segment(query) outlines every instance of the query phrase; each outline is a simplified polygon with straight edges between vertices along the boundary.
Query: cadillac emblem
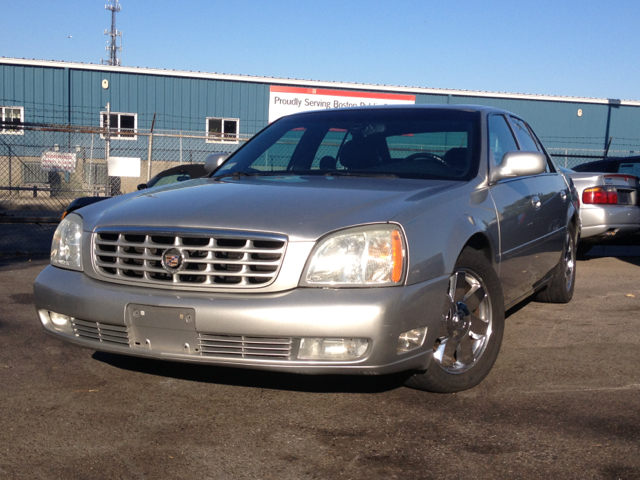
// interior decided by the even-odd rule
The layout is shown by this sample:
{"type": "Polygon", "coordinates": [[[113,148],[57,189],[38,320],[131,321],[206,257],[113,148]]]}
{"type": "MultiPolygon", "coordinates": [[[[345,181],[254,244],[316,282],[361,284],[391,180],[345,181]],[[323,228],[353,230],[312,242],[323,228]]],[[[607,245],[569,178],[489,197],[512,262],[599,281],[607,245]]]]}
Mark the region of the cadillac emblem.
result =
{"type": "Polygon", "coordinates": [[[167,272],[171,274],[177,273],[184,269],[186,265],[185,260],[185,255],[183,251],[176,248],[172,248],[165,251],[162,256],[162,265],[167,272]]]}

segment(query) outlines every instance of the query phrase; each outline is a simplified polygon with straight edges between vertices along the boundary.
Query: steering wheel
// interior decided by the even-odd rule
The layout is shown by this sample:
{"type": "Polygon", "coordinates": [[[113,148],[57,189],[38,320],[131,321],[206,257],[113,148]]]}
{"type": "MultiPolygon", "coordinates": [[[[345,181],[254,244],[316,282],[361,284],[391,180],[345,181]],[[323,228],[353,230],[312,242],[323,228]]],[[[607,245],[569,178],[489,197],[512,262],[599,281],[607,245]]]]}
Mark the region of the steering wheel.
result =
{"type": "Polygon", "coordinates": [[[437,162],[448,167],[449,165],[439,156],[429,152],[419,152],[408,156],[405,159],[405,161],[413,162],[414,161],[428,161],[437,162]]]}

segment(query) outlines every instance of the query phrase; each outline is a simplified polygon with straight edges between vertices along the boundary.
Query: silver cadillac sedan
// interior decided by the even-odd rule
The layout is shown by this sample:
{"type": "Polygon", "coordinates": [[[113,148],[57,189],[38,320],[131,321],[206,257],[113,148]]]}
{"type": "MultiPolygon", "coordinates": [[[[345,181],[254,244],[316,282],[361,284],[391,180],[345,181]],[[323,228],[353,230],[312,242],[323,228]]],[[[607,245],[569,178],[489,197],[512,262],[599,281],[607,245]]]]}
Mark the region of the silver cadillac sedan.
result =
{"type": "Polygon", "coordinates": [[[564,303],[572,298],[575,278],[575,248],[579,225],[577,205],[568,184],[525,121],[512,113],[486,107],[414,105],[328,110],[291,115],[272,123],[205,178],[128,194],[85,207],[67,216],[58,227],[52,243],[51,264],[41,272],[34,285],[36,310],[46,333],[90,349],[157,359],[310,374],[382,374],[407,371],[409,386],[434,392],[454,392],[474,387],[489,373],[499,353],[507,309],[533,294],[541,301],[564,303]]]}

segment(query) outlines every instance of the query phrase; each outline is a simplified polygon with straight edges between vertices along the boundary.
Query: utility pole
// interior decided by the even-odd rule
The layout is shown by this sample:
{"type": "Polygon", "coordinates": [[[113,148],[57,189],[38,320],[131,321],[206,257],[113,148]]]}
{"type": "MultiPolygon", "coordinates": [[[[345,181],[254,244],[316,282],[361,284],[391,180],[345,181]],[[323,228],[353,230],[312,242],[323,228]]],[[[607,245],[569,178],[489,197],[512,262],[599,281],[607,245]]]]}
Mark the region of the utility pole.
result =
{"type": "MultiPolygon", "coordinates": [[[[108,169],[110,152],[110,134],[111,130],[110,119],[110,101],[106,105],[106,118],[104,122],[104,126],[106,130],[105,135],[105,155],[104,153],[105,160],[105,164],[108,173],[108,169]]],[[[112,196],[113,182],[111,177],[109,177],[108,192],[108,196],[112,196]]]]}
{"type": "Polygon", "coordinates": [[[121,9],[121,5],[119,4],[119,0],[110,0],[109,4],[105,5],[105,9],[110,10],[112,18],[110,31],[104,29],[104,34],[110,37],[108,44],[105,48],[109,55],[108,60],[101,60],[101,63],[105,65],[117,66],[121,66],[121,59],[118,58],[118,52],[122,52],[122,32],[116,29],[116,15],[121,9]],[[118,46],[118,37],[120,41],[118,46]]]}

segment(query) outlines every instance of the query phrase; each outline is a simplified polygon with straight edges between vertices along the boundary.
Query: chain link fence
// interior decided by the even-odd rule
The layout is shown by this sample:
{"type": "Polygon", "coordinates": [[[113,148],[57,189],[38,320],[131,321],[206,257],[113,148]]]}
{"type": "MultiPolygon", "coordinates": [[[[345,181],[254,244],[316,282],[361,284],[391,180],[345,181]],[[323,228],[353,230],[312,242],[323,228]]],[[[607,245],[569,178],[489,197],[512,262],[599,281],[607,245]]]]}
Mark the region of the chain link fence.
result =
{"type": "Polygon", "coordinates": [[[638,154],[637,151],[625,150],[588,149],[564,148],[547,148],[547,150],[554,160],[557,165],[570,169],[580,164],[616,157],[625,157],[638,154]]]}
{"type": "Polygon", "coordinates": [[[155,175],[169,168],[184,164],[203,163],[207,155],[214,153],[231,153],[244,143],[250,136],[219,137],[211,138],[203,132],[152,131],[116,132],[109,133],[105,129],[56,126],[32,126],[26,125],[0,137],[0,255],[14,255],[18,253],[48,253],[53,234],[62,213],[74,198],[89,196],[114,196],[135,191],[138,185],[146,182],[155,175]]]}
{"type": "MultiPolygon", "coordinates": [[[[135,191],[138,185],[169,168],[183,164],[203,163],[207,155],[214,153],[232,153],[251,136],[211,137],[204,132],[125,130],[108,130],[103,128],[24,124],[17,128],[1,131],[0,139],[0,255],[33,254],[48,254],[53,233],[63,211],[73,199],[86,196],[113,196],[135,191]]],[[[563,148],[554,147],[548,149],[557,164],[568,168],[607,157],[622,157],[634,154],[632,150],[618,150],[563,148]]],[[[278,163],[277,156],[268,160],[278,163]]]]}

